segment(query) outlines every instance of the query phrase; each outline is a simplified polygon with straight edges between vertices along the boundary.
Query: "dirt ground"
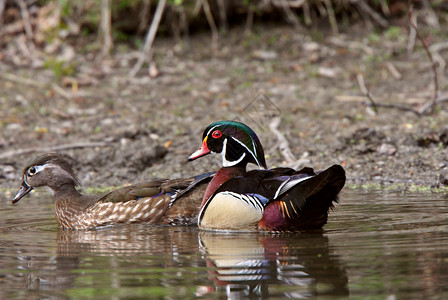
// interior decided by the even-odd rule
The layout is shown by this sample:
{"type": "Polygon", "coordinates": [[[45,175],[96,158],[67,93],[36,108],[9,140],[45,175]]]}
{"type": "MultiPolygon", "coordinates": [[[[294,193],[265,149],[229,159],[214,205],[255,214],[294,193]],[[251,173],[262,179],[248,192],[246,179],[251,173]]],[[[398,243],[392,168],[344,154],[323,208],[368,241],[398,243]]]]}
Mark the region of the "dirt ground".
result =
{"type": "MultiPolygon", "coordinates": [[[[378,103],[400,104],[417,109],[433,97],[434,83],[431,65],[420,43],[416,42],[414,51],[409,55],[406,50],[408,39],[408,27],[397,26],[383,32],[367,30],[363,24],[354,25],[349,30],[335,37],[324,30],[304,29],[298,30],[286,25],[256,26],[248,36],[238,27],[220,37],[218,51],[212,54],[210,33],[191,35],[188,45],[170,38],[157,38],[154,50],[155,65],[151,69],[152,78],[148,76],[148,68],[143,69],[134,79],[127,76],[136,59],[137,51],[118,47],[112,59],[98,60],[90,53],[76,49],[73,60],[76,64],[77,76],[55,80],[54,70],[14,65],[5,53],[0,61],[0,119],[1,123],[0,150],[0,189],[9,190],[19,187],[22,168],[41,151],[55,150],[70,156],[84,188],[114,186],[156,177],[182,177],[218,169],[221,159],[216,154],[187,164],[187,157],[201,145],[202,130],[216,120],[238,120],[246,123],[256,131],[265,149],[268,166],[308,166],[318,169],[341,163],[346,169],[349,186],[394,187],[404,189],[415,186],[430,187],[445,187],[448,183],[448,104],[440,104],[434,113],[419,117],[410,111],[379,107],[374,115],[358,86],[357,75],[362,74],[366,85],[378,103]],[[285,158],[278,146],[279,139],[268,126],[276,116],[280,118],[279,130],[287,140],[293,157],[285,158]]],[[[438,82],[441,96],[447,89],[446,68],[438,71],[438,82]]],[[[431,36],[432,45],[446,41],[448,33],[443,30],[431,36]]],[[[440,51],[440,57],[448,60],[448,51],[440,51]]]]}

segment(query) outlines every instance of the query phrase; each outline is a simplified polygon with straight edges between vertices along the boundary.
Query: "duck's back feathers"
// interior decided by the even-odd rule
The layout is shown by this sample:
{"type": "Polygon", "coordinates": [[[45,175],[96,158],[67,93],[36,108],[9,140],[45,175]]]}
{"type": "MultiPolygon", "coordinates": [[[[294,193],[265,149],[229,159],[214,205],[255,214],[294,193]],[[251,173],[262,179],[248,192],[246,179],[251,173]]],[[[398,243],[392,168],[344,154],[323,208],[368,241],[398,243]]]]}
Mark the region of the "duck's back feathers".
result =
{"type": "Polygon", "coordinates": [[[213,178],[214,172],[211,172],[191,177],[179,179],[156,179],[127,186],[117,189],[107,193],[100,198],[97,202],[105,203],[110,202],[114,203],[125,202],[133,200],[137,200],[150,197],[153,198],[165,195],[171,196],[174,203],[179,197],[188,193],[201,183],[208,183],[213,178]]]}
{"type": "Polygon", "coordinates": [[[270,204],[266,206],[263,218],[259,223],[260,228],[283,231],[284,230],[306,230],[321,229],[327,222],[328,213],[329,209],[333,207],[333,203],[338,201],[338,194],[345,184],[345,172],[341,166],[337,165],[333,166],[321,172],[311,174],[312,169],[301,170],[299,174],[293,175],[290,180],[279,189],[280,193],[270,204]],[[282,191],[290,182],[296,184],[282,191]],[[305,173],[307,177],[302,177],[305,173]]]}

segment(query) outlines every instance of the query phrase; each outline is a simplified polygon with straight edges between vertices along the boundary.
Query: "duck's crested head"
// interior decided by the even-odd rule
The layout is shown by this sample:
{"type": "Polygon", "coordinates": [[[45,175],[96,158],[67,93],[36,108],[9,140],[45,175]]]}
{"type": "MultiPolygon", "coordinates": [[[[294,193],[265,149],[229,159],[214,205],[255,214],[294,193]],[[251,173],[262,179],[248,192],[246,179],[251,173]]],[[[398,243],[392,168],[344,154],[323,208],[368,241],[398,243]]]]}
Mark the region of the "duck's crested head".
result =
{"type": "Polygon", "coordinates": [[[253,163],[257,165],[261,168],[267,168],[263,149],[260,140],[253,130],[246,125],[242,123],[234,121],[219,121],[209,125],[203,132],[203,146],[189,157],[189,161],[193,160],[211,153],[221,153],[224,167],[228,167],[241,164],[245,166],[248,163],[253,163]]]}
{"type": "Polygon", "coordinates": [[[31,191],[34,187],[47,186],[54,191],[55,191],[62,186],[67,184],[76,187],[81,185],[73,170],[69,161],[61,155],[54,153],[46,153],[39,156],[24,168],[22,176],[22,183],[19,191],[12,201],[14,203],[18,202],[18,201],[31,191]]]}

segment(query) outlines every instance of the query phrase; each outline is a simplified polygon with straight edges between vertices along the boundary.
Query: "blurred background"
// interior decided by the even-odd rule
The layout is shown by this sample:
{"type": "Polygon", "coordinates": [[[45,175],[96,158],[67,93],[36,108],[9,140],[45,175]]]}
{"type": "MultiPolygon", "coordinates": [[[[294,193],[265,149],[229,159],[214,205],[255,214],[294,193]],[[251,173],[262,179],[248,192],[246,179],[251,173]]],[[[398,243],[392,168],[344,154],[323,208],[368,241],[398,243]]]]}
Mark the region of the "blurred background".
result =
{"type": "Polygon", "coordinates": [[[153,177],[180,177],[217,169],[220,159],[212,156],[187,164],[185,159],[200,146],[203,129],[213,121],[228,119],[245,122],[257,132],[264,146],[269,167],[282,166],[325,168],[334,163],[343,164],[347,170],[350,184],[359,184],[442,187],[447,184],[446,148],[448,141],[446,103],[446,61],[448,57],[447,2],[423,0],[410,1],[388,0],[262,0],[258,1],[206,0],[187,1],[177,0],[68,1],[0,0],[0,187],[6,188],[16,187],[24,165],[40,152],[55,151],[70,155],[84,185],[97,187],[123,184],[153,177]]]}

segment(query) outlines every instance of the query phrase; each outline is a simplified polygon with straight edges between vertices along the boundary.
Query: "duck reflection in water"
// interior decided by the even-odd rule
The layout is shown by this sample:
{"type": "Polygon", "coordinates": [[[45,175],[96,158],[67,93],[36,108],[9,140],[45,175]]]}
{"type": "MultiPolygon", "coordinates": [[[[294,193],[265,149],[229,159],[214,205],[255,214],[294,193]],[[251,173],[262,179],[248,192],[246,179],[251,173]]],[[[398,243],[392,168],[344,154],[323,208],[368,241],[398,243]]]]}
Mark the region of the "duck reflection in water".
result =
{"type": "MultiPolygon", "coordinates": [[[[206,265],[210,268],[209,277],[215,284],[215,288],[219,294],[224,293],[230,299],[268,297],[281,297],[302,298],[326,295],[348,296],[348,283],[346,271],[341,265],[337,256],[329,249],[328,238],[319,233],[309,233],[282,235],[276,235],[237,233],[228,234],[208,232],[199,232],[199,239],[200,246],[206,260],[206,265]]],[[[197,293],[198,297],[211,291],[211,287],[202,287],[197,293]]]]}
{"type": "Polygon", "coordinates": [[[219,233],[200,231],[195,227],[174,227],[134,225],[126,225],[90,231],[76,231],[59,229],[57,233],[56,257],[37,261],[32,263],[28,273],[30,280],[27,289],[39,290],[45,295],[59,295],[72,290],[101,288],[106,290],[119,288],[117,298],[126,298],[131,290],[137,295],[150,296],[151,287],[174,298],[187,298],[193,296],[190,291],[194,290],[197,296],[235,299],[248,297],[253,298],[272,297],[276,298],[295,297],[310,297],[326,295],[348,295],[347,274],[333,248],[329,246],[328,238],[320,233],[300,233],[275,235],[257,232],[251,233],[219,233]],[[93,276],[88,274],[102,274],[93,276]]]}

